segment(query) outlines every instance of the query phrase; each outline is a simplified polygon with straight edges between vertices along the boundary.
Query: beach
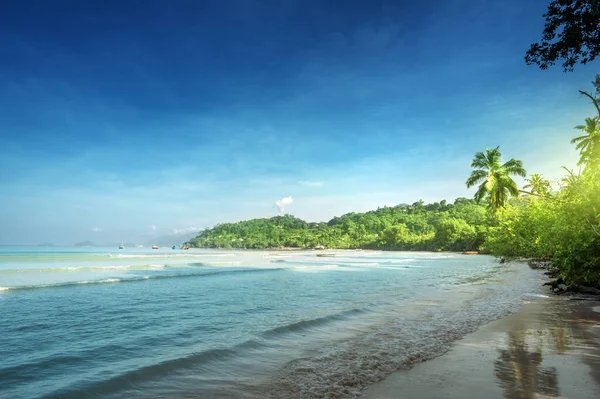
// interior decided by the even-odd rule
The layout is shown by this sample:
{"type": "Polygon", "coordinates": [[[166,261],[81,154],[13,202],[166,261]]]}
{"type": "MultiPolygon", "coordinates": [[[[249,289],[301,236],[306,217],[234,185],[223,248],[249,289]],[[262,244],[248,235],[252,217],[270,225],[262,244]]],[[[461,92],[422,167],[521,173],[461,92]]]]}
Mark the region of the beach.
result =
{"type": "Polygon", "coordinates": [[[456,343],[448,353],[434,359],[414,365],[411,369],[396,372],[384,380],[369,387],[361,396],[366,399],[418,398],[428,399],[497,398],[515,399],[534,398],[562,398],[579,399],[600,397],[600,301],[575,301],[559,297],[551,297],[526,303],[519,312],[483,326],[456,343]]]}

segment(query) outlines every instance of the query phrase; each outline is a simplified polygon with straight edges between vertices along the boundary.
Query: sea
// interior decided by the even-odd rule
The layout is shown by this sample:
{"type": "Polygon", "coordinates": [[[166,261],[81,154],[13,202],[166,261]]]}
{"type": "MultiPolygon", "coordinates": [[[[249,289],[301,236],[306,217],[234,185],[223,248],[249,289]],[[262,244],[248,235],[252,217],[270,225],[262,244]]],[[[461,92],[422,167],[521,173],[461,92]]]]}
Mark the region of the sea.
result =
{"type": "Polygon", "coordinates": [[[359,397],[361,389],[392,373],[447,352],[457,340],[485,323],[517,311],[521,305],[540,297],[541,274],[521,263],[501,263],[489,256],[448,253],[357,251],[249,251],[151,248],[0,247],[0,398],[334,398],[359,397]]]}

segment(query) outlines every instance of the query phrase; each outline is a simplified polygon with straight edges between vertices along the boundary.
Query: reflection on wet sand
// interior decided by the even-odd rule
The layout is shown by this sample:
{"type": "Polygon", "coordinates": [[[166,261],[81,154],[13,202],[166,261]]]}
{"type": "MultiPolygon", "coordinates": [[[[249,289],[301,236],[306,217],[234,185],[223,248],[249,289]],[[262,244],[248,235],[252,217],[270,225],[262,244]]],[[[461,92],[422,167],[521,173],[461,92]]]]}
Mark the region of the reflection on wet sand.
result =
{"type": "Polygon", "coordinates": [[[522,319],[514,325],[512,330],[506,333],[506,347],[498,350],[498,358],[494,363],[494,372],[498,385],[503,388],[505,398],[518,399],[532,399],[541,395],[548,397],[560,397],[559,382],[556,357],[570,355],[579,357],[583,363],[590,366],[589,374],[600,386],[600,357],[599,342],[592,329],[598,326],[598,317],[587,304],[575,304],[561,301],[548,304],[544,310],[539,312],[538,317],[530,319],[522,319]],[[548,359],[544,361],[545,354],[548,359]]]}
{"type": "Polygon", "coordinates": [[[560,298],[550,298],[525,305],[519,313],[491,323],[457,343],[449,353],[434,360],[419,364],[410,370],[396,373],[365,391],[364,398],[376,399],[409,397],[432,398],[454,398],[475,397],[515,399],[532,399],[562,397],[571,399],[600,398],[600,307],[598,302],[587,302],[571,301],[560,298]]]}
{"type": "Polygon", "coordinates": [[[531,350],[526,338],[527,331],[520,330],[508,333],[508,349],[499,349],[499,358],[494,364],[494,373],[504,391],[505,398],[533,399],[536,393],[554,397],[559,397],[557,371],[555,367],[541,368],[543,360],[541,339],[537,334],[533,334],[538,344],[536,350],[531,350]]]}

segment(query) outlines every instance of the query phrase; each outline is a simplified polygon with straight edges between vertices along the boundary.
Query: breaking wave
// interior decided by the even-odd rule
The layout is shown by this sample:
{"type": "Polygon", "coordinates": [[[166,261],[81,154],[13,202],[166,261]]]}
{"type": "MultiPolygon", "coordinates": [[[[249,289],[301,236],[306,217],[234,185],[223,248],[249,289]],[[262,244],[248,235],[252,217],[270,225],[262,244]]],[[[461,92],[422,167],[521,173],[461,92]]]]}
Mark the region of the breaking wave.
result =
{"type": "Polygon", "coordinates": [[[72,281],[49,284],[28,285],[9,287],[0,287],[0,291],[7,291],[28,290],[50,288],[56,288],[69,287],[88,284],[122,283],[127,282],[135,282],[149,280],[176,278],[209,277],[243,273],[246,274],[275,272],[285,270],[281,268],[265,268],[263,269],[253,269],[231,270],[197,273],[159,274],[161,275],[149,275],[115,278],[110,278],[95,280],[72,281]]]}

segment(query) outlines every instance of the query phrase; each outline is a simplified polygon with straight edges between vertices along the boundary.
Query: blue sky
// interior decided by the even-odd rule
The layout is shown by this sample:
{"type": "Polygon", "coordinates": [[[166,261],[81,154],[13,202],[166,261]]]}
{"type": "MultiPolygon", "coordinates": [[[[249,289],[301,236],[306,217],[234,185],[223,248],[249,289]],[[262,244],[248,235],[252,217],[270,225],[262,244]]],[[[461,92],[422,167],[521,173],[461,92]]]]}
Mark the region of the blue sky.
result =
{"type": "Polygon", "coordinates": [[[365,211],[381,206],[473,196],[464,186],[473,153],[499,144],[505,156],[523,159],[527,171],[555,178],[562,176],[560,165],[574,166],[577,155],[568,143],[575,133],[572,128],[594,112],[576,89],[590,89],[597,65],[581,66],[568,75],[558,67],[544,72],[523,62],[525,50],[540,37],[547,0],[281,1],[35,1],[5,1],[0,18],[0,135],[0,244],[52,242],[63,244],[89,239],[96,242],[145,241],[157,236],[207,227],[219,222],[277,215],[276,200],[291,196],[285,211],[314,222],[352,211],[365,211]]]}

